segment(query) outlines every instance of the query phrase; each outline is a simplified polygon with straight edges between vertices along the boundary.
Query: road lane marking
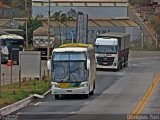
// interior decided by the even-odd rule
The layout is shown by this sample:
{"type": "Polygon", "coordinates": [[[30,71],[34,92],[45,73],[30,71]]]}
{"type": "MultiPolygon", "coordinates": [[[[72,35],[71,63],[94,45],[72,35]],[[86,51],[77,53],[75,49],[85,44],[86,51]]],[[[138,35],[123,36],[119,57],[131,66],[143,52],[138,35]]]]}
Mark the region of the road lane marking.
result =
{"type": "Polygon", "coordinates": [[[75,114],[77,112],[74,111],[69,114],[75,114]]]}
{"type": "Polygon", "coordinates": [[[21,112],[18,112],[17,115],[21,114],[21,112]]]}
{"type": "Polygon", "coordinates": [[[42,102],[38,102],[34,104],[36,106],[40,104],[42,102]]]}
{"type": "Polygon", "coordinates": [[[89,101],[88,101],[83,104],[85,105],[89,104],[89,101]]]}
{"type": "Polygon", "coordinates": [[[143,110],[145,106],[149,100],[149,99],[154,91],[157,85],[160,80],[160,73],[158,73],[154,78],[153,82],[152,83],[146,93],[140,101],[133,112],[132,111],[131,115],[136,115],[140,114],[143,110]]]}

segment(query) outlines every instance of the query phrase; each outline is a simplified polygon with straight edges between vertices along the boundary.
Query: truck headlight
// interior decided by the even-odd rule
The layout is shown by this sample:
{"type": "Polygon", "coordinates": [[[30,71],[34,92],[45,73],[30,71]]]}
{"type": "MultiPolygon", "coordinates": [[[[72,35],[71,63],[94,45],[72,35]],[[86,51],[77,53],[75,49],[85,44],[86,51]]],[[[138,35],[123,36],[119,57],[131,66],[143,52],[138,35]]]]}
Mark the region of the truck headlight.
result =
{"type": "Polygon", "coordinates": [[[81,87],[87,87],[88,85],[88,83],[84,83],[79,86],[81,87]]]}
{"type": "Polygon", "coordinates": [[[115,66],[118,64],[116,63],[112,64],[115,66]]]}
{"type": "Polygon", "coordinates": [[[54,84],[53,83],[52,87],[60,87],[58,85],[54,84]]]}

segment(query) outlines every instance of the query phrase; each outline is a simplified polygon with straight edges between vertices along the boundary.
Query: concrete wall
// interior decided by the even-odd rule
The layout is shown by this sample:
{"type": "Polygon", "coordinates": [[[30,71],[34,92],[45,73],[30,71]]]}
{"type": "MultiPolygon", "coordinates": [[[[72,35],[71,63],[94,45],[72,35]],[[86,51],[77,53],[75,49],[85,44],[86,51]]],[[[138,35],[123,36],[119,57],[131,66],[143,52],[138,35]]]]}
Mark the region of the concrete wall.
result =
{"type": "MultiPolygon", "coordinates": [[[[96,36],[99,32],[99,34],[102,33],[109,32],[107,31],[114,32],[121,32],[125,33],[125,32],[130,34],[130,41],[132,41],[137,40],[139,36],[139,31],[138,33],[139,27],[106,27],[108,26],[103,27],[99,27],[95,26],[97,27],[89,27],[88,32],[88,42],[90,43],[94,43],[94,42],[96,38],[96,36]]],[[[67,28],[67,32],[66,34],[66,29],[65,27],[61,27],[61,32],[64,34],[60,37],[65,40],[66,40],[66,39],[71,41],[72,38],[71,31],[75,31],[73,32],[74,34],[73,38],[76,39],[76,27],[69,27],[67,28]],[[66,37],[67,35],[67,39],[66,37]]],[[[54,32],[56,36],[60,36],[59,31],[59,29],[58,28],[54,28],[54,32]]]]}
{"type": "Polygon", "coordinates": [[[20,15],[20,10],[17,8],[2,8],[4,9],[0,9],[0,18],[2,19],[6,18],[19,17],[20,15]]]}
{"type": "MultiPolygon", "coordinates": [[[[88,14],[89,18],[112,18],[117,17],[115,18],[120,17],[127,17],[128,15],[128,10],[127,6],[121,7],[107,7],[109,6],[101,7],[103,6],[97,7],[78,7],[80,6],[74,7],[70,7],[54,6],[55,7],[51,7],[51,15],[54,15],[52,14],[59,11],[68,12],[69,12],[71,8],[75,10],[76,12],[80,11],[84,13],[84,14],[88,14]]],[[[47,14],[48,8],[47,6],[33,6],[32,9],[32,16],[35,17],[38,15],[41,15],[45,17],[48,17],[48,12],[47,14]]]]}

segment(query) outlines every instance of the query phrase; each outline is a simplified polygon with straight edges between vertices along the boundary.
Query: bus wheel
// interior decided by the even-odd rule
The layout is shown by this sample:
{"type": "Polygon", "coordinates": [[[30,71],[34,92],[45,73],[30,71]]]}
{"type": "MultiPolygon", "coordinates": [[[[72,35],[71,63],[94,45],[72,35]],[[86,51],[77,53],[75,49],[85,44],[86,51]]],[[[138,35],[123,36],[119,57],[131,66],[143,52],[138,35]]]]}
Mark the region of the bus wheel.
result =
{"type": "Polygon", "coordinates": [[[85,98],[89,98],[89,94],[85,94],[84,96],[85,98]]]}
{"type": "Polygon", "coordinates": [[[59,95],[55,95],[55,99],[59,99],[61,97],[59,95]]]}
{"type": "Polygon", "coordinates": [[[94,95],[95,83],[94,81],[93,89],[90,93],[90,95],[94,95]]]}
{"type": "Polygon", "coordinates": [[[94,88],[90,93],[90,95],[94,95],[94,88]]]}

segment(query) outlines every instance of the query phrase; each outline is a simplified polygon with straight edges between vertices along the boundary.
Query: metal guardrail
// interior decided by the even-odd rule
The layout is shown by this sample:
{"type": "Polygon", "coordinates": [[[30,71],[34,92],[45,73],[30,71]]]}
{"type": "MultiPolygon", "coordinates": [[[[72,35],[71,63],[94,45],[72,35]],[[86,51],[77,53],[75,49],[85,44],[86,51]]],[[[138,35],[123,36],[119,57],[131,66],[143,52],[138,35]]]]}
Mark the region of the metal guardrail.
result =
{"type": "Polygon", "coordinates": [[[34,94],[22,100],[15,103],[2,108],[0,110],[0,120],[2,120],[1,118],[5,118],[5,117],[7,118],[3,120],[16,120],[16,119],[11,119],[13,117],[14,118],[15,117],[16,118],[16,116],[12,116],[10,119],[8,118],[6,117],[13,112],[14,112],[30,104],[35,97],[38,98],[43,98],[48,94],[50,93],[51,89],[49,90],[45,93],[42,95],[34,94]]]}

